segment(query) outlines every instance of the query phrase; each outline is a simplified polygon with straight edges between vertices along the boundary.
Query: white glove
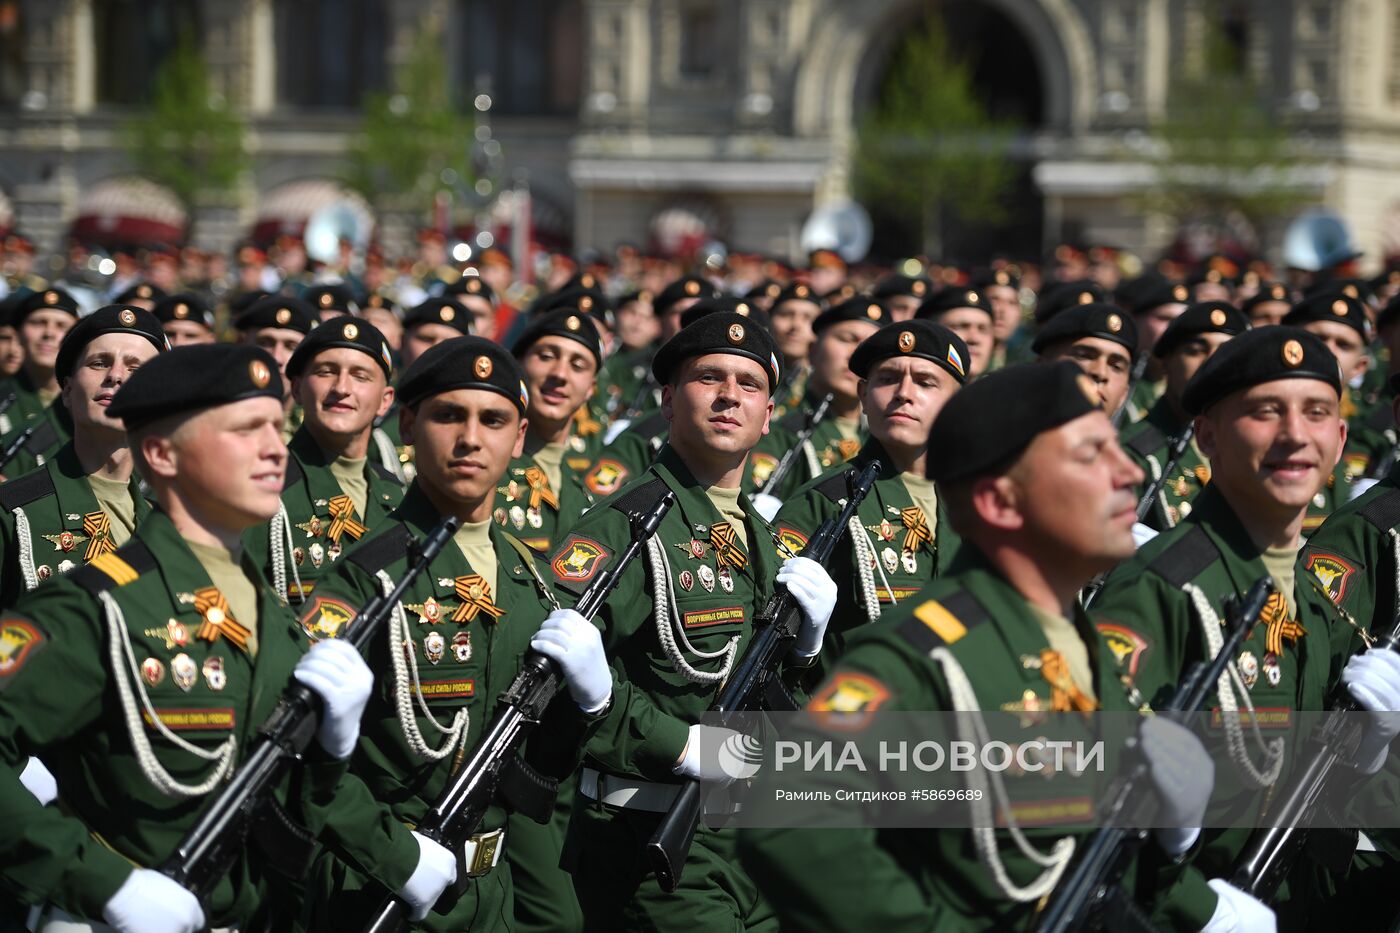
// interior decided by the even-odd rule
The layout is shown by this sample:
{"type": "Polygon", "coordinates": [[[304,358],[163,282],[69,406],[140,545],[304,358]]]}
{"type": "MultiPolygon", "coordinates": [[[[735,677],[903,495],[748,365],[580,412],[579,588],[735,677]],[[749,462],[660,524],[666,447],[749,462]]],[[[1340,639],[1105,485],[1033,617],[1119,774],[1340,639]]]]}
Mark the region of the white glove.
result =
{"type": "Polygon", "coordinates": [[[397,895],[411,907],[411,920],[418,921],[424,919],[449,885],[455,881],[457,876],[457,861],[450,850],[417,832],[412,832],[419,846],[420,856],[415,870],[399,891],[397,895]]]}
{"type": "Polygon", "coordinates": [[[300,659],[293,671],[294,678],[319,696],[324,704],[317,739],[321,746],[336,759],[347,759],[353,751],[359,735],[360,720],[373,686],[373,675],[362,657],[349,642],[337,639],[325,639],[314,644],[308,653],[300,659]]]}
{"type": "Polygon", "coordinates": [[[1212,879],[1207,884],[1218,896],[1217,908],[1211,917],[1200,933],[1276,933],[1277,920],[1273,910],[1260,901],[1222,879],[1212,879]]]}
{"type": "Polygon", "coordinates": [[[631,422],[629,419],[623,419],[613,423],[605,433],[603,440],[603,446],[610,444],[627,429],[631,422]]]}
{"type": "Polygon", "coordinates": [[[1178,857],[1188,850],[1200,832],[1213,787],[1214,765],[1201,742],[1186,728],[1159,715],[1145,718],[1139,729],[1140,748],[1151,768],[1151,777],[1160,801],[1158,816],[1160,826],[1154,832],[1162,848],[1174,857],[1178,857]]]}
{"type": "Polygon", "coordinates": [[[104,906],[103,919],[121,933],[195,933],[205,927],[204,913],[197,898],[188,890],[159,872],[147,869],[135,869],[104,906]]]}
{"type": "Polygon", "coordinates": [[[598,628],[573,609],[561,609],[552,612],[532,638],[529,646],[554,661],[562,669],[570,694],[579,707],[589,713],[596,713],[606,706],[612,694],[612,674],[607,662],[598,628]]]}
{"type": "Polygon", "coordinates": [[[1136,521],[1132,526],[1131,531],[1136,547],[1141,547],[1157,536],[1158,532],[1146,525],[1136,521]]]}
{"type": "Polygon", "coordinates": [[[800,657],[811,657],[820,650],[828,622],[836,605],[838,591],[835,583],[820,564],[806,557],[793,557],[785,561],[776,576],[776,581],[785,585],[801,608],[805,623],[800,629],[793,652],[800,657]]]}
{"type": "Polygon", "coordinates": [[[750,754],[751,746],[742,733],[724,727],[693,724],[689,728],[687,744],[680,760],[673,769],[675,774],[708,783],[727,785],[738,779],[747,779],[757,773],[760,754],[750,754]]]}
{"type": "Polygon", "coordinates": [[[1355,766],[1362,774],[1375,774],[1384,763],[1391,742],[1400,732],[1400,653],[1387,649],[1370,649],[1351,658],[1342,672],[1342,680],[1354,700],[1364,709],[1372,713],[1356,753],[1355,766]]]}
{"type": "Polygon", "coordinates": [[[756,510],[767,522],[772,522],[783,504],[783,501],[771,495],[760,493],[756,493],[749,499],[756,510]]]}
{"type": "Polygon", "coordinates": [[[59,796],[56,780],[52,774],[38,758],[30,757],[20,776],[20,781],[41,804],[46,806],[59,796]]]}

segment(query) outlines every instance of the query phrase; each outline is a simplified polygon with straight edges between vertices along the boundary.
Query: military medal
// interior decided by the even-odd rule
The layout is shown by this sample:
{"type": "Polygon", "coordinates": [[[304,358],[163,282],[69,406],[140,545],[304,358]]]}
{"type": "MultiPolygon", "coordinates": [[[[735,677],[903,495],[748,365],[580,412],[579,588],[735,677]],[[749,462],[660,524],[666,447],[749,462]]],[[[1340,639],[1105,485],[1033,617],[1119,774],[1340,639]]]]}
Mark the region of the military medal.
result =
{"type": "Polygon", "coordinates": [[[1246,687],[1252,689],[1258,679],[1259,673],[1259,663],[1253,652],[1246,650],[1239,655],[1237,662],[1238,670],[1246,687]]]}
{"type": "Polygon", "coordinates": [[[42,535],[42,537],[55,545],[55,551],[70,552],[76,548],[79,543],[86,540],[85,536],[76,534],[66,530],[57,535],[42,535]]]}
{"type": "Polygon", "coordinates": [[[706,565],[702,565],[698,568],[697,575],[700,583],[706,591],[713,591],[715,584],[715,576],[713,571],[706,565]]]}
{"type": "Polygon", "coordinates": [[[225,688],[227,681],[223,658],[215,656],[211,656],[205,660],[202,666],[202,672],[206,683],[210,690],[221,691],[225,688]]]}
{"type": "Polygon", "coordinates": [[[178,687],[187,692],[191,690],[198,675],[198,667],[193,659],[184,653],[180,653],[171,660],[170,665],[172,678],[178,687]]]}
{"type": "Polygon", "coordinates": [[[532,529],[540,529],[543,523],[541,510],[537,508],[529,508],[526,513],[527,522],[532,529]]]}
{"type": "Polygon", "coordinates": [[[100,509],[83,515],[83,531],[88,537],[88,543],[84,556],[85,561],[90,562],[98,557],[116,550],[115,542],[111,539],[110,524],[110,518],[104,510],[100,509]]]}
{"type": "Polygon", "coordinates": [[[522,507],[517,505],[511,507],[509,511],[510,520],[513,526],[518,530],[523,530],[525,523],[525,513],[522,507]]]}
{"type": "Polygon", "coordinates": [[[322,524],[321,519],[317,516],[313,515],[306,522],[298,523],[296,527],[304,531],[308,538],[320,537],[322,530],[322,524]]]}
{"type": "Polygon", "coordinates": [[[294,548],[292,553],[294,562],[298,567],[304,564],[306,556],[304,548],[299,547],[294,548]]]}
{"type": "Polygon", "coordinates": [[[314,568],[320,568],[324,562],[325,552],[323,546],[318,542],[312,544],[308,550],[314,568]]]}
{"type": "Polygon", "coordinates": [[[340,542],[336,540],[327,550],[327,555],[333,563],[342,553],[342,546],[340,542]]]}
{"type": "Polygon", "coordinates": [[[52,575],[52,569],[47,565],[41,565],[36,568],[36,577],[41,581],[48,580],[52,575]]]}
{"type": "Polygon", "coordinates": [[[57,568],[59,573],[66,573],[74,568],[75,564],[70,560],[65,560],[60,562],[57,568]]]}
{"type": "Polygon", "coordinates": [[[877,526],[871,526],[871,530],[877,534],[881,539],[887,542],[893,540],[895,533],[894,526],[890,523],[888,519],[883,519],[877,526]]]}
{"type": "Polygon", "coordinates": [[[698,539],[693,538],[688,541],[674,545],[687,553],[688,559],[704,559],[707,552],[707,543],[698,539]]]}
{"type": "Polygon", "coordinates": [[[433,664],[437,664],[442,660],[445,649],[445,640],[442,634],[436,630],[428,633],[423,640],[424,654],[427,660],[433,664]]]}
{"type": "Polygon", "coordinates": [[[732,574],[728,567],[722,566],[718,570],[717,577],[718,581],[724,592],[734,592],[734,582],[732,574]]]}
{"type": "Polygon", "coordinates": [[[568,442],[571,449],[578,453],[582,453],[586,451],[586,442],[583,437],[576,435],[571,435],[568,442]]]}
{"type": "Polygon", "coordinates": [[[1324,508],[1326,505],[1326,498],[1322,492],[1318,492],[1313,498],[1313,505],[1318,508],[1324,508]]]}
{"type": "Polygon", "coordinates": [[[502,507],[497,507],[493,513],[493,518],[497,524],[503,526],[506,524],[508,516],[506,510],[502,507]]]}
{"type": "Polygon", "coordinates": [[[1264,657],[1262,665],[1264,675],[1270,686],[1277,687],[1281,681],[1280,657],[1272,652],[1267,652],[1264,657]]]}
{"type": "Polygon", "coordinates": [[[143,662],[141,666],[142,677],[148,686],[154,688],[163,680],[165,669],[161,661],[155,658],[148,657],[143,662]]]}
{"type": "Polygon", "coordinates": [[[737,531],[727,522],[721,522],[710,527],[710,543],[716,554],[718,566],[727,566],[741,570],[747,565],[748,559],[737,543],[737,531]]]}
{"type": "Polygon", "coordinates": [[[435,598],[430,596],[421,604],[406,605],[405,608],[419,614],[419,624],[435,625],[441,621],[441,605],[435,598]]]}
{"type": "Polygon", "coordinates": [[[455,634],[453,641],[452,649],[455,660],[459,663],[467,663],[470,659],[472,655],[472,650],[470,633],[464,631],[460,631],[455,634]]]}
{"type": "Polygon", "coordinates": [[[688,592],[694,587],[694,575],[688,570],[684,570],[679,574],[678,581],[682,589],[688,592]]]}
{"type": "Polygon", "coordinates": [[[188,642],[189,637],[187,627],[183,624],[172,618],[167,622],[167,637],[170,645],[184,647],[188,642]]]}
{"type": "Polygon", "coordinates": [[[349,535],[352,540],[358,540],[369,528],[354,518],[355,511],[353,502],[348,495],[343,494],[331,498],[328,503],[331,519],[327,534],[328,539],[338,548],[344,535],[349,535]]]}
{"type": "Polygon", "coordinates": [[[887,547],[881,550],[881,560],[887,573],[893,573],[897,569],[899,561],[899,554],[891,547],[887,547]]]}
{"type": "Polygon", "coordinates": [[[463,601],[452,614],[453,622],[464,623],[472,621],[480,612],[492,619],[499,619],[506,611],[495,605],[490,596],[490,588],[484,578],[477,574],[470,574],[455,578],[454,587],[457,597],[463,601]]]}
{"type": "Polygon", "coordinates": [[[908,574],[917,574],[917,561],[916,554],[912,551],[905,550],[901,552],[901,559],[904,571],[908,574]]]}
{"type": "Polygon", "coordinates": [[[1188,501],[1182,501],[1178,507],[1178,511],[1181,517],[1183,518],[1187,516],[1191,513],[1192,509],[1191,503],[1188,501]]]}

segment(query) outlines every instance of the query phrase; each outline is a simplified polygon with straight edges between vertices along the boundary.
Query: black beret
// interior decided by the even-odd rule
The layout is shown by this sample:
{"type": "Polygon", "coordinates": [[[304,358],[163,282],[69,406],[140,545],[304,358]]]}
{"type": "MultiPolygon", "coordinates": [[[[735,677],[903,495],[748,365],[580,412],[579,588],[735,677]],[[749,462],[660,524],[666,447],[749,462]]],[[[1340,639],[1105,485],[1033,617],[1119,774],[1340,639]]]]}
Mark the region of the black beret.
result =
{"type": "Polygon", "coordinates": [[[79,306],[75,298],[65,290],[58,288],[48,288],[28,294],[12,313],[11,325],[17,327],[31,314],[41,310],[56,310],[68,313],[75,317],[79,316],[79,306]]]}
{"type": "Polygon", "coordinates": [[[849,299],[833,306],[816,317],[812,323],[813,332],[819,334],[827,328],[835,324],[848,321],[860,321],[882,327],[891,320],[888,307],[882,300],[862,296],[849,299]]]}
{"type": "Polygon", "coordinates": [[[848,282],[821,295],[819,303],[824,307],[830,307],[845,301],[857,295],[857,289],[855,285],[848,282]]]}
{"type": "Polygon", "coordinates": [[[0,300],[0,326],[13,326],[12,317],[29,293],[11,293],[0,300]]]}
{"type": "Polygon", "coordinates": [[[448,296],[431,297],[408,311],[403,320],[405,329],[426,323],[442,324],[454,329],[465,335],[471,335],[471,328],[473,319],[470,311],[454,299],[448,296]]]}
{"type": "Polygon", "coordinates": [[[1037,300],[1034,316],[1036,323],[1043,323],[1069,308],[1091,303],[1103,303],[1107,298],[1102,288],[1093,282],[1086,280],[1059,284],[1043,290],[1037,300]]]}
{"type": "Polygon", "coordinates": [[[1327,321],[1347,325],[1356,330],[1364,343],[1370,340],[1370,329],[1365,307],[1360,299],[1338,292],[1316,294],[1296,304],[1282,320],[1285,325],[1298,326],[1315,321],[1327,321]]]}
{"type": "Polygon", "coordinates": [[[545,336],[557,336],[573,340],[583,345],[593,356],[598,369],[602,367],[602,352],[597,330],[587,319],[576,310],[562,308],[540,315],[529,324],[512,345],[511,351],[515,357],[520,358],[530,346],[545,336]]]}
{"type": "Polygon", "coordinates": [[[123,420],[129,432],[163,417],[205,409],[261,396],[282,400],[284,388],[276,361],[265,350],[248,344],[215,343],[184,346],[162,353],[139,368],[116,393],[107,412],[111,416],[123,420]]]}
{"type": "Polygon", "coordinates": [[[799,300],[819,304],[821,299],[806,283],[794,282],[782,288],[774,298],[771,307],[775,309],[786,301],[799,300]]]}
{"type": "Polygon", "coordinates": [[[228,307],[231,313],[235,318],[240,315],[262,299],[273,297],[273,293],[262,290],[254,290],[239,294],[228,302],[228,307]]]}
{"type": "Polygon", "coordinates": [[[663,313],[679,301],[691,298],[716,297],[720,293],[709,281],[699,276],[686,275],[666,285],[655,298],[653,303],[657,314],[663,313]]]}
{"type": "Polygon", "coordinates": [[[575,310],[584,314],[596,316],[600,314],[606,315],[605,320],[611,321],[612,305],[608,298],[600,292],[582,288],[564,289],[542,298],[533,309],[535,313],[540,314],[562,309],[575,310]]]}
{"type": "Polygon", "coordinates": [[[1243,302],[1240,309],[1247,314],[1256,306],[1266,302],[1277,302],[1292,303],[1292,296],[1288,286],[1280,282],[1261,282],[1258,287],[1258,291],[1243,302]]]}
{"type": "Polygon", "coordinates": [[[1191,300],[1191,293],[1189,287],[1182,283],[1174,283],[1169,280],[1163,279],[1135,296],[1130,307],[1132,314],[1145,313],[1163,305],[1172,304],[1186,304],[1191,300]]]}
{"type": "Polygon", "coordinates": [[[443,290],[443,294],[450,296],[462,295],[482,297],[493,305],[497,299],[491,286],[477,275],[464,275],[443,290]]]}
{"type": "Polygon", "coordinates": [[[877,281],[871,290],[871,296],[877,298],[885,298],[901,296],[913,297],[922,300],[928,296],[932,290],[931,281],[924,276],[910,276],[899,274],[890,274],[877,281]]]}
{"type": "Polygon", "coordinates": [[[963,340],[946,327],[927,320],[912,320],[882,328],[859,344],[852,354],[849,365],[850,370],[862,378],[866,378],[873,367],[883,359],[906,356],[927,359],[947,370],[961,385],[966,383],[969,352],[963,340]]]}
{"type": "Polygon", "coordinates": [[[1385,329],[1389,327],[1400,318],[1400,293],[1392,298],[1377,315],[1376,326],[1378,330],[1385,329]]]}
{"type": "Polygon", "coordinates": [[[1048,347],[1064,341],[1090,337],[1105,339],[1121,344],[1133,354],[1136,350],[1138,335],[1136,326],[1130,317],[1111,304],[1095,302],[1072,307],[1057,314],[1039,328],[1032,343],[1032,351],[1038,354],[1048,347]]]}
{"type": "Polygon", "coordinates": [[[1020,282],[1017,276],[1006,269],[981,269],[974,273],[970,278],[969,284],[974,288],[983,289],[994,286],[1008,287],[1019,290],[1020,282]]]}
{"type": "Polygon", "coordinates": [[[145,338],[160,352],[169,350],[170,346],[159,320],[150,311],[134,306],[115,304],[102,307],[77,322],[64,336],[57,353],[54,370],[56,378],[61,381],[70,376],[85,346],[98,337],[110,333],[130,333],[145,338]]]}
{"type": "Polygon", "coordinates": [[[1368,280],[1357,278],[1328,278],[1314,282],[1305,289],[1303,295],[1305,299],[1317,296],[1325,296],[1339,294],[1369,303],[1375,299],[1374,290],[1368,280]]]}
{"type": "Polygon", "coordinates": [[[215,325],[214,314],[202,297],[192,293],[178,293],[166,297],[157,302],[152,310],[156,318],[163,323],[179,320],[189,320],[212,330],[215,325]]]}
{"type": "Polygon", "coordinates": [[[618,308],[631,303],[638,302],[651,303],[653,296],[652,291],[645,289],[635,289],[619,295],[616,302],[618,308]]]}
{"type": "Polygon", "coordinates": [[[372,293],[367,298],[364,304],[364,310],[375,309],[382,309],[387,310],[397,316],[401,316],[401,309],[398,303],[391,297],[378,293],[372,293]]]}
{"type": "Polygon", "coordinates": [[[756,361],[770,376],[770,397],[777,389],[781,372],[775,343],[766,328],[755,325],[753,321],[738,314],[722,312],[704,316],[682,329],[659,348],[652,361],[652,371],[659,384],[669,384],[673,373],[685,360],[698,356],[716,353],[734,354],[756,361]]]}
{"type": "Polygon", "coordinates": [[[751,287],[744,293],[743,297],[752,299],[761,298],[774,299],[781,293],[783,286],[778,282],[770,278],[762,280],[751,287]]]}
{"type": "Polygon", "coordinates": [[[746,299],[729,296],[703,299],[697,302],[683,312],[680,319],[682,328],[688,326],[706,315],[717,313],[732,313],[748,318],[766,330],[770,330],[771,320],[768,314],[746,299]]]}
{"type": "Polygon", "coordinates": [[[924,301],[915,312],[915,318],[926,319],[935,318],[942,314],[956,309],[969,308],[983,311],[990,316],[994,316],[994,310],[990,301],[982,291],[973,288],[952,287],[941,290],[924,301]]]}
{"type": "Polygon", "coordinates": [[[1233,288],[1237,284],[1237,280],[1221,269],[1212,267],[1200,269],[1190,277],[1187,284],[1192,290],[1198,285],[1206,283],[1218,284],[1233,288]]]}
{"type": "Polygon", "coordinates": [[[353,314],[358,312],[360,307],[352,291],[346,286],[339,284],[327,284],[310,288],[301,294],[301,299],[314,308],[317,314],[334,311],[344,314],[353,314]]]}
{"type": "Polygon", "coordinates": [[[603,285],[592,272],[580,271],[571,276],[561,287],[560,291],[579,290],[593,292],[599,295],[604,294],[603,285]]]}
{"type": "Polygon", "coordinates": [[[166,297],[167,293],[163,289],[146,282],[138,282],[127,287],[113,298],[113,304],[120,305],[126,305],[135,300],[141,300],[158,301],[166,297]]]}
{"type": "Polygon", "coordinates": [[[306,367],[319,352],[332,348],[346,348],[361,351],[375,360],[388,380],[392,375],[392,357],[386,340],[381,332],[371,324],[363,320],[349,316],[339,316],[328,320],[315,327],[299,345],[287,362],[286,372],[289,377],[299,377],[306,367]]]}
{"type": "Polygon", "coordinates": [[[1192,304],[1171,322],[1151,350],[1155,357],[1164,357],[1189,337],[1204,333],[1220,333],[1238,336],[1251,328],[1246,315],[1232,304],[1222,301],[1207,301],[1192,304]]]}
{"type": "Polygon", "coordinates": [[[528,395],[523,372],[517,360],[501,346],[487,339],[473,336],[464,336],[437,343],[419,356],[400,378],[397,393],[400,404],[411,408],[427,397],[459,389],[474,389],[496,392],[511,400],[523,416],[527,407],[528,395]]]}
{"type": "Polygon", "coordinates": [[[989,373],[953,395],[938,414],[930,432],[926,474],[936,482],[943,483],[974,478],[1008,468],[1040,434],[1101,408],[1099,395],[1091,379],[1072,361],[1059,361],[1051,364],[1016,366],[989,373]]]}
{"type": "Polygon", "coordinates": [[[317,313],[312,306],[297,298],[281,295],[274,295],[255,302],[234,320],[235,329],[244,332],[265,328],[281,328],[295,330],[307,335],[317,323],[317,313]]]}
{"type": "Polygon", "coordinates": [[[1254,329],[1233,339],[1220,348],[1200,368],[1187,385],[1181,402],[1188,414],[1197,415],[1231,393],[1276,380],[1297,378],[1314,379],[1327,383],[1340,397],[1341,387],[1339,368],[1336,358],[1319,338],[1297,327],[1281,325],[1254,329]]]}

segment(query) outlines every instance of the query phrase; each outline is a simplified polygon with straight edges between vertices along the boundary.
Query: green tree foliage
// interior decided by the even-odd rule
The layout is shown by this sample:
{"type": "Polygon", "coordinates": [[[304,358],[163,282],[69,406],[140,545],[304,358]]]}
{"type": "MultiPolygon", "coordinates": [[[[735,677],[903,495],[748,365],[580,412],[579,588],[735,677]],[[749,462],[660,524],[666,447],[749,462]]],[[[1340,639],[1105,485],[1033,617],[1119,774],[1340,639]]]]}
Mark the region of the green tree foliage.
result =
{"type": "Polygon", "coordinates": [[[367,97],[360,132],[352,147],[350,184],[372,201],[385,197],[420,196],[425,208],[435,191],[452,191],[473,179],[470,154],[475,122],[454,104],[450,73],[441,30],[428,25],[417,36],[411,53],[398,71],[393,91],[367,97]]]}
{"type": "Polygon", "coordinates": [[[1007,154],[1016,127],[1012,122],[991,117],[975,92],[970,66],[950,48],[940,16],[931,7],[919,28],[902,41],[892,59],[875,109],[859,122],[853,169],[857,197],[913,224],[921,231],[924,253],[940,256],[945,218],[955,218],[965,223],[994,224],[1006,217],[1006,199],[1016,179],[1016,168],[1007,154]]]}
{"type": "Polygon", "coordinates": [[[186,34],[157,70],[152,86],[150,102],[133,115],[121,128],[122,143],[136,172],[170,189],[192,218],[197,199],[208,192],[233,190],[251,161],[244,144],[245,122],[220,95],[213,92],[208,81],[205,61],[195,40],[186,34]]]}

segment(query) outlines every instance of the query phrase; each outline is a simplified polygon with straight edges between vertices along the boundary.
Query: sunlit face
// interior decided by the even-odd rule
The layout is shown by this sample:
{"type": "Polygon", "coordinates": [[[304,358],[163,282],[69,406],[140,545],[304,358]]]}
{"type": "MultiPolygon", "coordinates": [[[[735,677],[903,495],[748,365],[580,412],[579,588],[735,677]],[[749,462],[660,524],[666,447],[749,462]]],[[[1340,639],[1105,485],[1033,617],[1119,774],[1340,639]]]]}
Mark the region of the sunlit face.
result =
{"type": "Polygon", "coordinates": [[[1196,441],[1203,454],[1211,461],[1211,482],[1225,493],[1236,512],[1270,516],[1285,522],[1302,515],[1339,460],[1347,434],[1346,422],[1340,417],[1340,399],[1331,386],[1314,378],[1279,379],[1236,392],[1221,400],[1196,419],[1196,441]]]}
{"type": "Polygon", "coordinates": [[[871,434],[888,448],[911,450],[925,447],[935,418],[949,398],[959,390],[960,384],[947,370],[929,360],[917,357],[900,356],[887,358],[876,363],[859,385],[859,395],[871,434]]]}
{"type": "Polygon", "coordinates": [[[1302,328],[1320,338],[1337,359],[1344,384],[1364,375],[1370,363],[1365,344],[1359,332],[1351,326],[1333,321],[1311,321],[1302,325],[1302,328]]]}
{"type": "Polygon", "coordinates": [[[399,318],[392,310],[382,307],[369,307],[364,309],[363,318],[380,332],[391,349],[396,350],[400,348],[403,337],[403,327],[399,318]]]}
{"type": "Polygon", "coordinates": [[[1091,378],[1106,410],[1114,413],[1126,401],[1131,374],[1132,362],[1128,351],[1122,344],[1099,337],[1082,337],[1075,340],[1053,344],[1042,352],[1041,359],[1047,361],[1066,359],[1072,361],[1091,378]]]}
{"type": "Polygon", "coordinates": [[[1249,309],[1248,315],[1252,326],[1257,328],[1262,326],[1279,325],[1292,307],[1287,301],[1261,301],[1249,309]]]}
{"type": "Polygon", "coordinates": [[[462,336],[461,332],[445,324],[429,322],[414,325],[404,335],[401,348],[402,368],[406,370],[426,350],[439,343],[462,336]]]}
{"type": "Polygon", "coordinates": [[[474,507],[495,494],[495,487],[513,458],[521,454],[527,426],[516,405],[500,393],[475,389],[457,389],[424,399],[413,409],[401,407],[400,422],[402,437],[411,440],[415,450],[416,481],[424,485],[436,499],[474,507]]]}
{"type": "Polygon", "coordinates": [[[854,320],[838,322],[823,329],[814,347],[812,357],[813,377],[819,385],[844,398],[856,397],[859,379],[849,368],[850,358],[861,342],[878,331],[879,327],[872,322],[854,320]]]}
{"type": "Polygon", "coordinates": [[[672,384],[662,388],[662,414],[670,423],[669,442],[685,456],[691,451],[705,459],[713,458],[713,451],[722,455],[747,454],[768,431],[773,405],[769,394],[771,373],[754,360],[731,353],[712,353],[685,360],[674,375],[672,384]]]}
{"type": "Polygon", "coordinates": [[[806,360],[815,340],[812,323],[821,311],[816,303],[800,299],[787,299],[773,308],[770,315],[771,331],[782,355],[789,361],[806,360]]]}
{"type": "Polygon", "coordinates": [[[681,330],[681,319],[683,312],[699,301],[699,297],[683,298],[671,304],[660,316],[659,321],[662,339],[668,340],[681,330]]]}
{"type": "Polygon", "coordinates": [[[1216,332],[1203,332],[1182,340],[1165,358],[1164,365],[1166,380],[1166,391],[1179,402],[1187,384],[1199,369],[1217,350],[1231,339],[1232,335],[1216,332]]]}
{"type": "Polygon", "coordinates": [[[162,327],[172,348],[191,345],[210,343],[215,342],[215,336],[208,328],[194,321],[177,319],[162,323],[162,327]]]}
{"type": "Polygon", "coordinates": [[[493,340],[495,333],[495,309],[490,301],[481,294],[462,294],[456,296],[456,300],[469,310],[472,318],[471,329],[473,334],[493,340]]]}
{"type": "Polygon", "coordinates": [[[956,308],[939,314],[936,318],[937,323],[947,328],[960,337],[969,349],[968,378],[975,378],[986,372],[990,363],[993,346],[993,319],[986,311],[972,308],[956,308]]]}
{"type": "Polygon", "coordinates": [[[0,378],[6,378],[14,375],[21,367],[24,360],[24,351],[17,332],[12,326],[0,326],[0,378]]]}
{"type": "Polygon", "coordinates": [[[116,392],[138,368],[160,352],[148,339],[132,333],[107,333],[96,337],[86,345],[71,374],[63,383],[61,397],[72,417],[77,431],[96,429],[121,434],[125,430],[122,421],[107,416],[107,410],[116,392]]]}
{"type": "Polygon", "coordinates": [[[1021,309],[1017,290],[1009,285],[994,285],[987,285],[983,290],[993,309],[993,335],[997,343],[1005,343],[1014,335],[1021,322],[1021,309]]]}
{"type": "Polygon", "coordinates": [[[380,365],[366,353],[345,347],[332,347],[320,352],[306,364],[300,377],[293,380],[292,392],[304,410],[305,423],[314,435],[334,439],[354,438],[369,430],[376,419],[386,414],[393,403],[394,394],[380,365]]]}
{"type": "Polygon", "coordinates": [[[265,327],[252,332],[249,337],[249,342],[267,351],[277,362],[280,374],[286,379],[286,365],[297,348],[305,337],[300,331],[288,328],[265,327]]]}
{"type": "Polygon", "coordinates": [[[30,313],[21,323],[18,329],[19,339],[22,345],[26,359],[35,366],[44,369],[53,369],[62,339],[76,322],[76,318],[67,312],[53,309],[42,309],[30,313]]]}
{"type": "Polygon", "coordinates": [[[617,312],[617,336],[623,346],[629,348],[645,347],[660,336],[661,328],[656,316],[651,302],[638,299],[622,305],[617,312]]]}
{"type": "Polygon", "coordinates": [[[905,321],[913,319],[918,308],[922,302],[920,298],[909,295],[896,295],[885,299],[890,312],[891,320],[896,322],[905,321]]]}
{"type": "MultiPolygon", "coordinates": [[[[526,378],[529,400],[528,415],[538,429],[546,424],[560,424],[569,418],[589,400],[595,388],[598,364],[591,351],[579,341],[560,336],[545,336],[531,344],[520,359],[526,378]]],[[[582,326],[590,326],[581,320],[582,326]]]]}
{"type": "Polygon", "coordinates": [[[1138,349],[1142,352],[1150,352],[1171,322],[1185,310],[1187,305],[1183,303],[1167,303],[1133,316],[1139,335],[1138,349]]]}

